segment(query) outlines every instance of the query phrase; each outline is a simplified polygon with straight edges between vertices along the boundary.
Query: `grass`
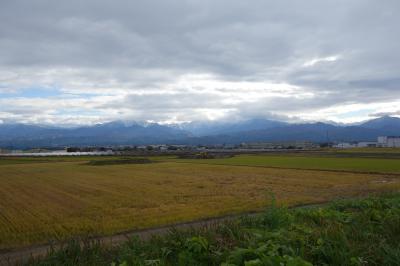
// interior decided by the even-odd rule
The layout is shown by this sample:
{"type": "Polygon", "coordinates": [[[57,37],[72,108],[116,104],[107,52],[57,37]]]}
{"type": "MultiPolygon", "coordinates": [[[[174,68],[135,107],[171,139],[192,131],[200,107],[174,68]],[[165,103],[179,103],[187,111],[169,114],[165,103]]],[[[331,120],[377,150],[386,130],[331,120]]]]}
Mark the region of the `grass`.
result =
{"type": "Polygon", "coordinates": [[[223,165],[248,166],[256,166],[273,167],[286,168],[309,169],[339,170],[371,172],[396,173],[400,173],[400,159],[389,159],[367,158],[346,158],[326,157],[302,156],[298,156],[286,154],[282,156],[266,155],[239,155],[231,158],[199,160],[176,159],[177,162],[201,163],[223,165]]]}
{"type": "MultiPolygon", "coordinates": [[[[197,160],[193,163],[178,163],[166,158],[151,158],[159,163],[151,164],[122,164],[94,167],[86,164],[91,160],[99,160],[99,156],[85,158],[51,158],[47,161],[27,158],[12,159],[0,166],[0,249],[17,247],[57,240],[67,239],[73,236],[107,235],[122,231],[155,226],[228,214],[261,209],[267,202],[265,195],[271,192],[276,194],[279,204],[292,205],[327,201],[340,197],[352,197],[379,191],[395,190],[400,188],[399,178],[382,175],[310,171],[306,170],[272,169],[258,167],[200,164],[201,160],[197,160]]],[[[266,157],[240,156],[233,160],[247,158],[246,165],[253,158],[255,164],[264,162],[266,157]]],[[[116,160],[115,157],[100,157],[105,160],[116,160]]]]}
{"type": "Polygon", "coordinates": [[[119,160],[119,157],[104,156],[95,156],[97,157],[89,156],[65,156],[43,157],[1,157],[0,155],[0,166],[2,165],[25,164],[40,163],[61,162],[85,162],[89,160],[110,160],[110,158],[118,158],[119,160]]]}
{"type": "Polygon", "coordinates": [[[97,166],[111,165],[126,164],[143,164],[152,163],[152,161],[147,158],[119,158],[121,159],[103,160],[92,160],[87,163],[88,165],[97,166]]]}
{"type": "Polygon", "coordinates": [[[47,257],[37,260],[32,260],[27,264],[39,266],[62,265],[110,265],[117,266],[140,265],[193,265],[252,266],[275,265],[298,266],[323,265],[345,266],[368,265],[399,265],[400,259],[400,193],[357,200],[344,200],[335,202],[322,208],[311,208],[289,209],[270,205],[263,213],[256,216],[244,216],[238,219],[205,228],[185,230],[172,230],[167,236],[155,236],[149,241],[144,241],[134,238],[118,247],[105,246],[95,242],[86,242],[82,246],[79,241],[74,241],[59,250],[50,252],[47,257]]]}
{"type": "Polygon", "coordinates": [[[380,154],[391,153],[396,154],[400,153],[400,149],[398,148],[374,148],[367,147],[363,148],[359,148],[341,149],[327,149],[330,151],[337,153],[382,153],[380,154]]]}

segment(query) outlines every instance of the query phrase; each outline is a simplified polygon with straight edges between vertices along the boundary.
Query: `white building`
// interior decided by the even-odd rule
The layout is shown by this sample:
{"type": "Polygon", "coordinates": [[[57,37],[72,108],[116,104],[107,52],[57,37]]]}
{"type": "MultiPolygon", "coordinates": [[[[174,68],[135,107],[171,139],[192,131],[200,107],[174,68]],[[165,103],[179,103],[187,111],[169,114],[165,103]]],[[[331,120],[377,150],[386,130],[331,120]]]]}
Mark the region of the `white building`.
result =
{"type": "Polygon", "coordinates": [[[378,143],[376,142],[359,142],[358,144],[357,142],[357,147],[361,148],[372,147],[378,147],[378,143]]]}
{"type": "Polygon", "coordinates": [[[355,148],[356,146],[355,144],[343,142],[341,143],[339,143],[333,146],[336,148],[345,149],[351,148],[355,148]]]}
{"type": "Polygon", "coordinates": [[[400,136],[382,136],[378,137],[378,145],[381,147],[387,147],[396,148],[400,148],[400,136]]]}

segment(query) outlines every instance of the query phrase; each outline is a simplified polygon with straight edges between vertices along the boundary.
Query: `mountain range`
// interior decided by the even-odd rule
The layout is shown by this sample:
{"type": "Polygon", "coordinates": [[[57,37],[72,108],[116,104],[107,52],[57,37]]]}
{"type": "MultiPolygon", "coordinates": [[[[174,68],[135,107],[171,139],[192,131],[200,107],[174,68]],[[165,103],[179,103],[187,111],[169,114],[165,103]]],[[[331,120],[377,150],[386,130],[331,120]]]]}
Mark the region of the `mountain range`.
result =
{"type": "Polygon", "coordinates": [[[214,144],[271,141],[293,141],[300,140],[318,142],[359,141],[375,141],[378,136],[387,135],[400,135],[400,118],[385,116],[380,118],[370,120],[358,125],[338,125],[320,122],[314,123],[296,123],[296,124],[264,119],[254,119],[238,122],[226,122],[216,121],[184,123],[177,125],[163,125],[155,123],[146,124],[132,123],[128,124],[119,121],[89,126],[72,128],[52,127],[40,125],[16,124],[0,124],[0,147],[7,148],[61,147],[68,146],[78,146],[95,145],[99,146],[110,145],[138,145],[167,143],[172,144],[214,144]]]}

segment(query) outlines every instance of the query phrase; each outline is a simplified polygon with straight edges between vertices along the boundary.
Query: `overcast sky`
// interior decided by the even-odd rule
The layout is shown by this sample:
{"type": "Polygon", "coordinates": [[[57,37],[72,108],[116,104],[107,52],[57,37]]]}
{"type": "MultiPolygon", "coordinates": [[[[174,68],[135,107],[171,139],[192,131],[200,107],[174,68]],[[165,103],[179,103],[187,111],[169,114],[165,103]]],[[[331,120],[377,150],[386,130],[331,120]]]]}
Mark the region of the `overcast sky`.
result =
{"type": "Polygon", "coordinates": [[[303,120],[330,120],[340,122],[354,122],[385,114],[400,115],[400,0],[360,0],[282,0],[276,1],[258,0],[194,0],[130,1],[78,0],[59,1],[49,0],[0,0],[0,122],[16,122],[54,124],[89,124],[117,120],[151,121],[169,123],[204,120],[230,120],[256,118],[266,118],[292,121],[303,120]]]}

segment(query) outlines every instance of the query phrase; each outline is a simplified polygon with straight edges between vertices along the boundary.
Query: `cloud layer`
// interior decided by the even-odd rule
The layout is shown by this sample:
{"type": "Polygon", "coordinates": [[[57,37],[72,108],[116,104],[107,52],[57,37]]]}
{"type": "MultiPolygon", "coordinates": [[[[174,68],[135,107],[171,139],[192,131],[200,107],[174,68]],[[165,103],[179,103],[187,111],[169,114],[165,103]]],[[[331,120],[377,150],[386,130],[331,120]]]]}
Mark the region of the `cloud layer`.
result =
{"type": "Polygon", "coordinates": [[[277,117],[286,119],[327,120],[350,122],[364,119],[376,114],[400,114],[400,54],[397,47],[400,42],[400,19],[397,14],[400,4],[397,0],[377,1],[360,0],[260,1],[213,1],[203,0],[127,1],[79,0],[63,1],[40,0],[36,1],[6,0],[0,3],[0,121],[60,124],[87,124],[120,119],[127,120],[144,120],[160,122],[178,122],[211,119],[243,119],[257,117],[277,117]]]}

